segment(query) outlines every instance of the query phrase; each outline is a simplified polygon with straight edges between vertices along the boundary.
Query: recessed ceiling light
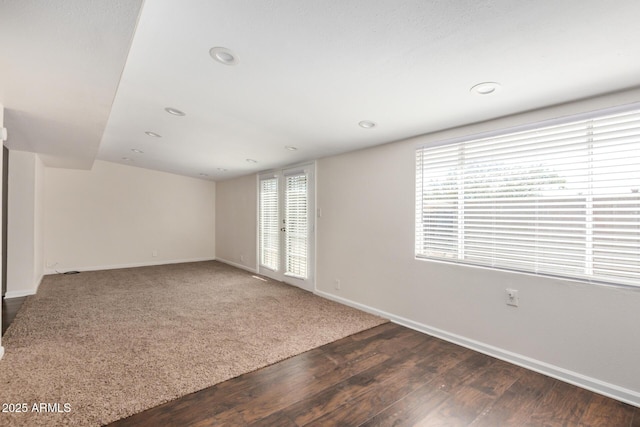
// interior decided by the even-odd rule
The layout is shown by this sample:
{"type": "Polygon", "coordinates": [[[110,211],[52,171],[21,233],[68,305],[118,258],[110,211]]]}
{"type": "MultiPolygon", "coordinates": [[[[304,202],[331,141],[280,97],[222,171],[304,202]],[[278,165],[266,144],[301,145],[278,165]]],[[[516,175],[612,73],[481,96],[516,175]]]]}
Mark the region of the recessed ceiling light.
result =
{"type": "Polygon", "coordinates": [[[236,55],[230,50],[226,48],[222,47],[212,47],[209,52],[212,58],[217,61],[225,65],[236,65],[239,61],[236,55]]]}
{"type": "Polygon", "coordinates": [[[199,175],[203,177],[208,177],[209,175],[205,173],[200,173],[199,175]]]}
{"type": "Polygon", "coordinates": [[[470,90],[471,92],[480,95],[486,95],[494,93],[500,89],[500,84],[496,82],[484,82],[474,85],[470,90]]]}
{"type": "Polygon", "coordinates": [[[224,168],[217,168],[218,171],[222,172],[226,172],[228,170],[224,168]]]}
{"type": "Polygon", "coordinates": [[[359,126],[366,129],[370,129],[375,127],[376,125],[376,123],[371,121],[365,120],[359,122],[359,126]]]}
{"type": "Polygon", "coordinates": [[[246,159],[247,162],[252,163],[257,163],[257,161],[253,159],[246,159]]]}
{"type": "Polygon", "coordinates": [[[167,112],[170,114],[178,116],[185,116],[186,114],[180,110],[170,107],[166,107],[165,110],[167,112]]]}
{"type": "Polygon", "coordinates": [[[122,160],[127,161],[132,161],[134,160],[128,157],[122,157],[122,160]]]}
{"type": "Polygon", "coordinates": [[[161,138],[161,135],[158,134],[154,132],[148,131],[146,131],[145,134],[151,137],[160,138],[161,138]]]}
{"type": "Polygon", "coordinates": [[[131,149],[131,151],[135,153],[141,154],[145,153],[141,150],[137,149],[133,148],[135,149],[131,149]]]}
{"type": "Polygon", "coordinates": [[[296,151],[297,149],[297,147],[291,146],[285,146],[285,149],[291,151],[296,151]]]}

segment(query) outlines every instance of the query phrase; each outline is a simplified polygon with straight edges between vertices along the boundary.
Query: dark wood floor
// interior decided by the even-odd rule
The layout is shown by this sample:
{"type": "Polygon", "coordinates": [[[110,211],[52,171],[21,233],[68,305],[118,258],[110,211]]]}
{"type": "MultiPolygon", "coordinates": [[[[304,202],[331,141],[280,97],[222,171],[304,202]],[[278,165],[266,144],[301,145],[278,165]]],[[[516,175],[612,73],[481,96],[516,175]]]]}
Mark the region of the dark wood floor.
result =
{"type": "Polygon", "coordinates": [[[3,336],[9,326],[13,321],[16,315],[22,304],[27,297],[20,297],[18,298],[12,298],[10,299],[2,298],[2,334],[3,336]]]}
{"type": "Polygon", "coordinates": [[[109,426],[279,426],[470,426],[575,426],[640,427],[640,409],[616,401],[447,342],[389,323],[324,346],[254,372],[236,378],[116,422],[109,426]]]}

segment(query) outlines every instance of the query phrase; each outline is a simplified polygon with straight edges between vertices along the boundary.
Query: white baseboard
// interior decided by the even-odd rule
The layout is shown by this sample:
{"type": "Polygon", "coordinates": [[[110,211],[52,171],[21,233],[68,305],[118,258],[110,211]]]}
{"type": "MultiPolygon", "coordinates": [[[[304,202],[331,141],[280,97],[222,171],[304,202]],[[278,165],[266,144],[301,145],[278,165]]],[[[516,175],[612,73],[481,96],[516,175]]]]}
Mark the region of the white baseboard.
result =
{"type": "Polygon", "coordinates": [[[143,262],[122,264],[80,267],[62,267],[55,269],[49,269],[45,270],[45,274],[47,275],[63,273],[66,271],[95,271],[117,269],[131,268],[151,266],[186,263],[194,262],[213,261],[217,258],[206,257],[204,258],[183,259],[143,262]]]}
{"type": "Polygon", "coordinates": [[[323,297],[361,310],[376,315],[389,319],[393,322],[415,330],[459,345],[528,369],[557,379],[629,404],[640,408],[640,392],[628,389],[550,364],[461,336],[432,327],[344,298],[326,292],[315,290],[316,294],[323,297]]]}
{"type": "Polygon", "coordinates": [[[255,274],[259,274],[258,273],[257,269],[253,268],[234,262],[230,261],[220,258],[216,258],[217,261],[224,263],[237,268],[242,269],[255,274]]]}
{"type": "Polygon", "coordinates": [[[34,288],[30,289],[22,289],[14,291],[6,291],[5,298],[9,299],[23,297],[36,294],[39,287],[42,282],[44,275],[40,275],[40,276],[36,282],[34,288]]]}
{"type": "Polygon", "coordinates": [[[8,291],[6,292],[5,297],[7,299],[23,297],[31,295],[35,295],[37,291],[37,289],[30,289],[32,290],[28,290],[8,291]]]}

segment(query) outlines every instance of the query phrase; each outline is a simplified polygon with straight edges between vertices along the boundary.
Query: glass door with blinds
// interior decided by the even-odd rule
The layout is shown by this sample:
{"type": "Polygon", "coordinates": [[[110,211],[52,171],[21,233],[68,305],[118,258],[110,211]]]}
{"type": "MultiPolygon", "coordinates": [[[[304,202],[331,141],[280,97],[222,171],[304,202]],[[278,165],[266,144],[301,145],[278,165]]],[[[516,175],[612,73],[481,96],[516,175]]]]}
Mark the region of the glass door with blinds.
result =
{"type": "Polygon", "coordinates": [[[259,231],[259,273],[313,292],[313,274],[314,201],[312,164],[263,174],[259,175],[259,231]]]}

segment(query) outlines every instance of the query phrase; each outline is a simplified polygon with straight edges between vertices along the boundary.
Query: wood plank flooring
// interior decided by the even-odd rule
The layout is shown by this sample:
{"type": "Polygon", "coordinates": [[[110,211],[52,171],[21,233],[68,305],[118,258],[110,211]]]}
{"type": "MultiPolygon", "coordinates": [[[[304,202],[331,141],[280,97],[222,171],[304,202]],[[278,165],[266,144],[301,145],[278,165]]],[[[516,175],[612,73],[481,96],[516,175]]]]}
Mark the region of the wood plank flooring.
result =
{"type": "Polygon", "coordinates": [[[28,297],[20,297],[16,298],[2,298],[2,334],[3,336],[9,326],[13,321],[22,304],[26,299],[28,297]]]}
{"type": "Polygon", "coordinates": [[[394,324],[389,323],[332,343],[110,424],[110,426],[276,426],[280,427],[327,426],[574,426],[640,427],[640,409],[596,394],[473,351],[394,324]]]}

